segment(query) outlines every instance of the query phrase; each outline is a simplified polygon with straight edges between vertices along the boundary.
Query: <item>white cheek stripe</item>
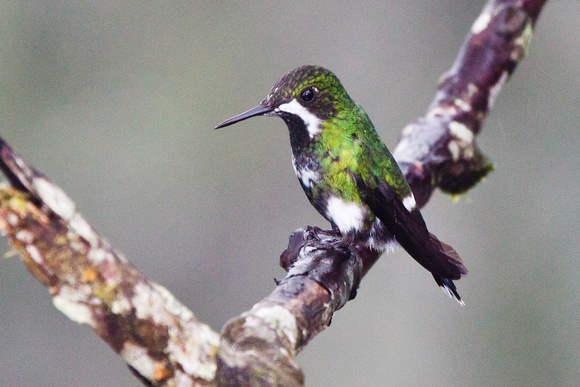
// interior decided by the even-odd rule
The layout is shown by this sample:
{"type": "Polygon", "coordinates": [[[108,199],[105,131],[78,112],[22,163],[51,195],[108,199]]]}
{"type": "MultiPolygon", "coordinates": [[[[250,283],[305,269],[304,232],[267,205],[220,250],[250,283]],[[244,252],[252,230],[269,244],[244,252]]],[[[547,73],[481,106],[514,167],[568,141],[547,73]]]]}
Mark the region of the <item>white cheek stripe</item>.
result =
{"type": "Polygon", "coordinates": [[[338,197],[329,197],[327,204],[327,213],[329,217],[336,225],[342,233],[345,233],[353,230],[358,231],[363,227],[363,208],[354,202],[346,202],[342,199],[338,197]]]}
{"type": "Polygon", "coordinates": [[[319,132],[321,123],[322,121],[315,115],[310,112],[295,99],[292,99],[290,102],[282,104],[275,110],[281,111],[299,116],[303,121],[306,127],[309,134],[310,138],[312,138],[319,132]]]}
{"type": "Polygon", "coordinates": [[[403,200],[403,204],[405,207],[409,212],[413,211],[416,207],[416,202],[413,194],[410,194],[410,195],[404,198],[403,200]]]}

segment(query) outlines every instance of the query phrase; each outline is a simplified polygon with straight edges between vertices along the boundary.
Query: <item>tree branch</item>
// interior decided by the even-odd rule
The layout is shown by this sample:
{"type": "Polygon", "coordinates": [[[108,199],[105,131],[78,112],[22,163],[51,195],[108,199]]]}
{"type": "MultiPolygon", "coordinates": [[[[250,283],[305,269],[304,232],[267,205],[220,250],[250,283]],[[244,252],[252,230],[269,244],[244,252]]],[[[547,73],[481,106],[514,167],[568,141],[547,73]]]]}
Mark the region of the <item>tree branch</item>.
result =
{"type": "MultiPolygon", "coordinates": [[[[292,233],[288,249],[281,255],[280,264],[288,273],[272,293],[248,311],[226,323],[221,338],[206,325],[200,322],[164,288],[145,277],[95,232],[76,210],[74,203],[56,186],[18,157],[6,143],[0,139],[0,167],[12,185],[0,187],[0,228],[7,236],[29,271],[50,291],[55,306],[72,320],[90,325],[100,337],[119,353],[145,384],[157,385],[213,385],[260,384],[303,385],[304,377],[294,357],[317,334],[329,325],[334,312],[355,296],[359,281],[379,257],[362,246],[336,247],[337,236],[331,232],[309,227],[292,233]]],[[[466,192],[492,170],[492,164],[478,149],[475,139],[499,91],[524,55],[533,33],[533,27],[546,0],[496,0],[488,3],[473,25],[453,66],[442,78],[437,93],[426,114],[406,127],[394,153],[414,192],[419,206],[424,206],[436,187],[453,194],[466,192]]]]}
{"type": "Polygon", "coordinates": [[[472,26],[452,67],[440,79],[437,93],[424,116],[411,123],[403,130],[401,140],[393,154],[411,185],[419,207],[425,205],[435,188],[454,194],[460,194],[471,188],[493,169],[491,162],[480,152],[475,140],[501,88],[526,54],[528,46],[532,38],[534,25],[546,0],[497,0],[488,2],[472,26]]]}
{"type": "Polygon", "coordinates": [[[18,157],[4,141],[0,138],[0,165],[13,187],[3,185],[0,189],[0,229],[7,235],[12,246],[18,251],[25,266],[50,291],[54,306],[72,320],[89,326],[143,378],[154,384],[166,384],[173,380],[180,385],[204,385],[213,382],[216,367],[215,356],[219,340],[218,335],[201,322],[163,287],[148,279],[98,235],[77,211],[73,202],[56,186],[18,157]]]}

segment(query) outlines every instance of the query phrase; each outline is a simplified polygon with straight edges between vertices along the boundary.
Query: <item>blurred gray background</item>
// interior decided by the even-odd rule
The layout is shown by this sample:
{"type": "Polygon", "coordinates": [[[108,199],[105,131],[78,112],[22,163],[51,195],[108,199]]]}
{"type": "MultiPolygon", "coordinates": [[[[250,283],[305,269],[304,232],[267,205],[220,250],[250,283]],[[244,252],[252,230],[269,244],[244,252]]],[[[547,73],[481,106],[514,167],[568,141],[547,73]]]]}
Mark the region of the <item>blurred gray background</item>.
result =
{"type": "MultiPolygon", "coordinates": [[[[326,227],[326,222],[311,208],[292,171],[287,129],[280,119],[259,118],[215,132],[214,125],[261,102],[279,76],[303,64],[320,64],[336,72],[352,97],[366,109],[387,145],[394,149],[403,126],[424,112],[434,94],[437,80],[450,66],[484,1],[393,1],[358,4],[328,2],[90,2],[86,1],[2,2],[0,8],[0,133],[25,159],[63,187],[92,225],[149,277],[166,286],[202,320],[219,331],[227,319],[250,308],[274,288],[273,278],[284,276],[277,262],[292,230],[310,224],[326,227]]],[[[364,280],[357,298],[334,316],[332,326],[317,337],[298,357],[309,385],[506,386],[580,385],[580,233],[579,174],[580,4],[573,0],[550,1],[541,15],[529,54],[502,91],[478,141],[498,169],[457,203],[437,192],[423,211],[431,230],[459,251],[471,273],[457,284],[467,306],[461,308],[437,289],[432,277],[402,251],[382,258],[364,280]]],[[[124,364],[89,328],[70,321],[53,307],[45,289],[31,277],[16,257],[0,260],[0,386],[139,386],[124,364]]],[[[10,249],[2,238],[1,252],[10,249]]]]}

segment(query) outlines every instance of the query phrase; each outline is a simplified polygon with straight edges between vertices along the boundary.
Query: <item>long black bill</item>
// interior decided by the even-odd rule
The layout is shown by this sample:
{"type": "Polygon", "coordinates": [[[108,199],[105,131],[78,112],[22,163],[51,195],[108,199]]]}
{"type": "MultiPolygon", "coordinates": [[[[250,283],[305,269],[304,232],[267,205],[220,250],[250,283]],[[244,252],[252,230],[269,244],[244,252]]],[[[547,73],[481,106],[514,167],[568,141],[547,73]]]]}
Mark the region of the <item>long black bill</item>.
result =
{"type": "Polygon", "coordinates": [[[274,110],[274,109],[269,107],[265,107],[261,105],[256,107],[238,115],[227,120],[221,123],[214,128],[217,129],[225,127],[241,121],[255,116],[264,115],[274,110]]]}

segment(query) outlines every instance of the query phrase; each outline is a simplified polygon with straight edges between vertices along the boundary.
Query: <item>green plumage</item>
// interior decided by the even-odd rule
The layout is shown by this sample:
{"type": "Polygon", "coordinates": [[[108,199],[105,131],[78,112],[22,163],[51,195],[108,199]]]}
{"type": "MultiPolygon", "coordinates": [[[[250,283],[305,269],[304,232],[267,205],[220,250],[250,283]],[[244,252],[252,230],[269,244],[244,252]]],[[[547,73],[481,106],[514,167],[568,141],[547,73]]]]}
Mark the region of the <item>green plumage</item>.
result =
{"type": "MultiPolygon", "coordinates": [[[[359,176],[368,188],[375,188],[382,182],[387,182],[395,191],[401,200],[411,195],[411,191],[397,164],[377,133],[370,119],[362,107],[352,100],[336,76],[325,68],[310,66],[304,66],[286,75],[278,81],[270,95],[263,101],[261,105],[279,106],[292,100],[300,100],[301,91],[311,88],[317,91],[316,98],[308,102],[303,102],[309,111],[321,119],[319,135],[308,139],[306,148],[297,141],[292,141],[292,136],[299,138],[302,124],[295,125],[293,118],[285,118],[289,127],[294,155],[312,158],[312,164],[318,164],[321,178],[306,193],[317,209],[327,218],[327,214],[320,209],[322,201],[330,195],[340,197],[346,201],[364,206],[360,197],[355,179],[359,176]]],[[[375,218],[370,211],[365,224],[371,226],[375,218]]],[[[285,117],[283,111],[275,114],[285,117]]]]}

